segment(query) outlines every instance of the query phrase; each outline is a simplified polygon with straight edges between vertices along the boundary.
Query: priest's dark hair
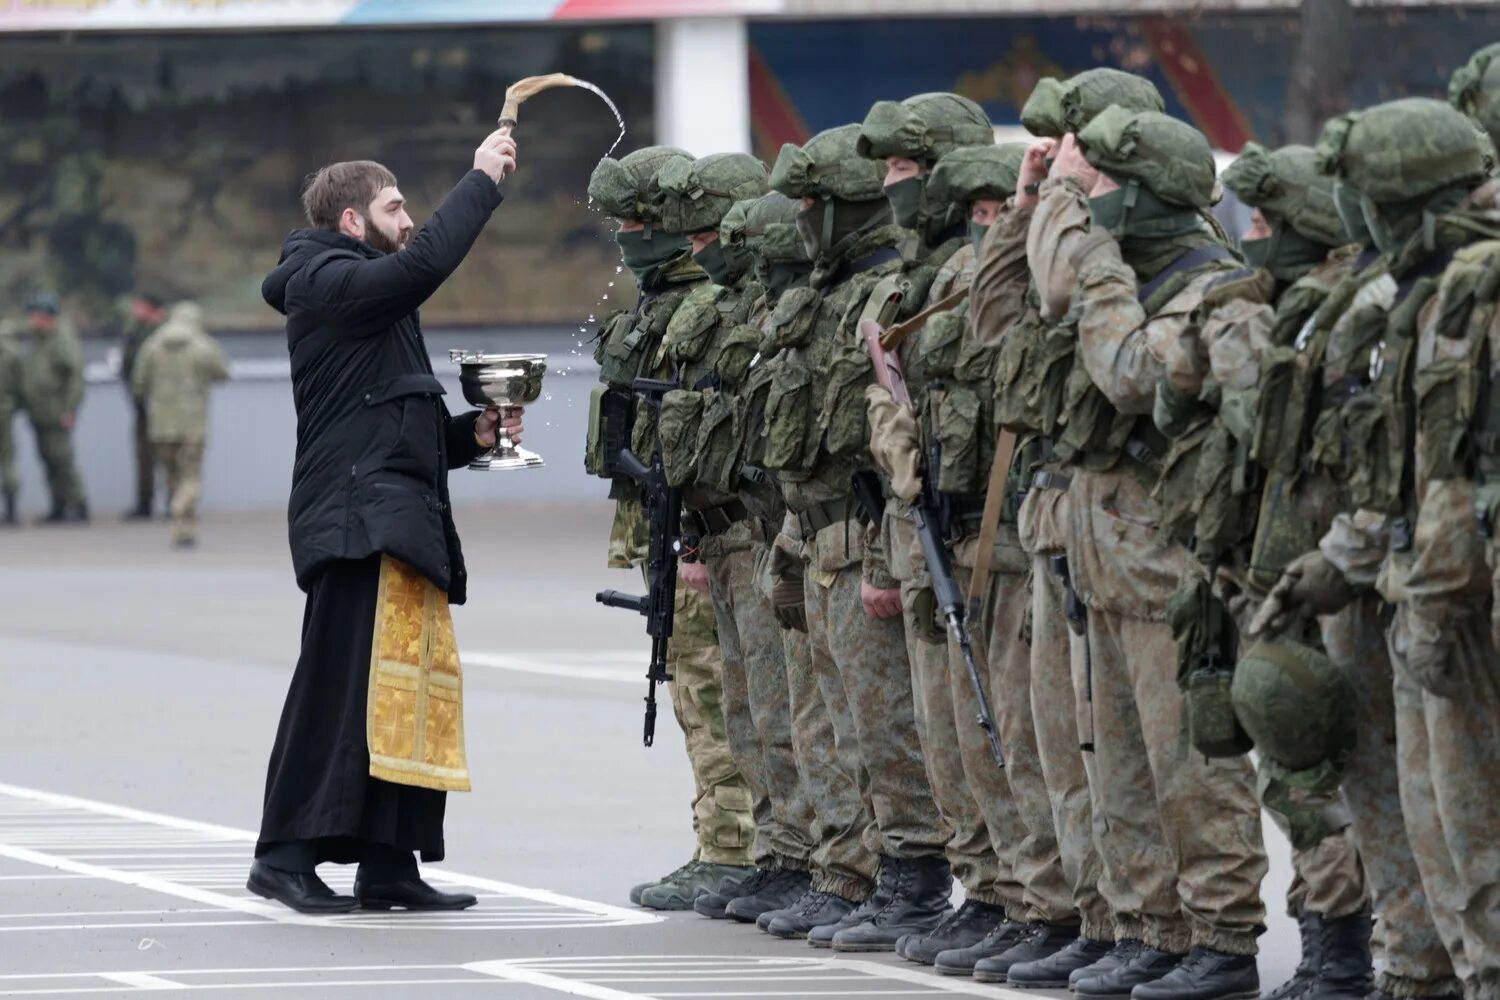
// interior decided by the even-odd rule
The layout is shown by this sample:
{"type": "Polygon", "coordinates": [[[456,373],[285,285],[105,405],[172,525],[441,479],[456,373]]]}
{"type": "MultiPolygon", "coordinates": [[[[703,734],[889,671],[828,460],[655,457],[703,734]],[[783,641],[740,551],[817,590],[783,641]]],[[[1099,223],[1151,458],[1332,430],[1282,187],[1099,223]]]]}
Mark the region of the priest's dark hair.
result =
{"type": "Polygon", "coordinates": [[[368,215],[371,203],[383,188],[396,186],[397,180],[393,172],[378,162],[367,160],[339,162],[325,166],[307,178],[302,193],[302,203],[309,224],[315,228],[336,231],[345,208],[352,208],[361,215],[368,215]]]}

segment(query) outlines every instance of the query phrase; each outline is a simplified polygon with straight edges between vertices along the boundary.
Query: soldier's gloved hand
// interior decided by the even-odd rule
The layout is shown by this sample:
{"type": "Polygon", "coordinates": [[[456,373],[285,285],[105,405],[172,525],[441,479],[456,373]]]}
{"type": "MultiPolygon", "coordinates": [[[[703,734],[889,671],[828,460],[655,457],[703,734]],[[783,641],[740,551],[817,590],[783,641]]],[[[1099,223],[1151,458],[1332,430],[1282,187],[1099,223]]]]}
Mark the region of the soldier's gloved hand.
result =
{"type": "Polygon", "coordinates": [[[1248,631],[1252,636],[1285,631],[1300,615],[1313,616],[1329,614],[1341,609],[1354,598],[1355,592],[1341,572],[1318,550],[1302,555],[1289,564],[1256,613],[1248,631]]]}
{"type": "Polygon", "coordinates": [[[779,624],[784,628],[806,633],[808,629],[805,601],[803,577],[799,575],[779,574],[773,578],[771,597],[773,613],[779,624]]]}
{"type": "Polygon", "coordinates": [[[879,385],[870,385],[864,390],[871,433],[871,451],[875,464],[887,478],[894,496],[908,503],[914,502],[921,492],[921,482],[918,466],[921,449],[914,415],[910,407],[897,403],[888,390],[879,385]]]}

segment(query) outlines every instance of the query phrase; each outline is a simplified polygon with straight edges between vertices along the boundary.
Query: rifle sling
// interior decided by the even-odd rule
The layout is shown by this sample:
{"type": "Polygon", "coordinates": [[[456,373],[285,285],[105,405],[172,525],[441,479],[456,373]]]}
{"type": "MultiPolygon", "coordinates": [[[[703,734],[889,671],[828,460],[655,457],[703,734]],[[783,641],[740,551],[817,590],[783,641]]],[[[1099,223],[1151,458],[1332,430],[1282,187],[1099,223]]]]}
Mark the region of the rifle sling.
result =
{"type": "Polygon", "coordinates": [[[1006,482],[1015,451],[1016,441],[1015,431],[1003,428],[999,434],[986,491],[974,567],[970,578],[967,603],[971,620],[977,620],[991,570],[994,544],[1004,503],[1006,482]]]}
{"type": "Polygon", "coordinates": [[[970,285],[964,285],[958,290],[941,299],[907,319],[888,328],[881,335],[880,339],[882,347],[889,351],[898,348],[913,333],[919,330],[935,315],[954,309],[966,300],[970,291],[970,285]]]}

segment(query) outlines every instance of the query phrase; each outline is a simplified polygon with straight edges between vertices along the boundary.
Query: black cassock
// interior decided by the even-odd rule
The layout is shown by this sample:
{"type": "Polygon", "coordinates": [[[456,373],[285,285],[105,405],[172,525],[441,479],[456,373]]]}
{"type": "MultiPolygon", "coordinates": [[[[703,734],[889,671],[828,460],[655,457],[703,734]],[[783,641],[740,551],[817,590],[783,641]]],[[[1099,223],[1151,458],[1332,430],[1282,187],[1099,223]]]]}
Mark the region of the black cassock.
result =
{"type": "Polygon", "coordinates": [[[318,862],[355,863],[364,858],[366,844],[376,844],[419,853],[424,863],[443,860],[443,827],[446,793],[387,782],[370,776],[366,728],[368,686],[380,567],[380,556],[330,562],[315,580],[307,598],[303,621],[301,652],[284,707],[269,766],[257,857],[275,842],[315,841],[318,862]]]}

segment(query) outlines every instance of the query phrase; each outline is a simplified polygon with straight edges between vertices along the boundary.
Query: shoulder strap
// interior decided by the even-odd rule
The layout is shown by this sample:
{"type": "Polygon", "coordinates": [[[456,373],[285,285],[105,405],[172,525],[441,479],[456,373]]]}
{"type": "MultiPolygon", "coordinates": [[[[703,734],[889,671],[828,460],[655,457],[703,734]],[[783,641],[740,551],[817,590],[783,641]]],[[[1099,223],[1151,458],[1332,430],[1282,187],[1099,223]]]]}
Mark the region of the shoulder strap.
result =
{"type": "Polygon", "coordinates": [[[1183,275],[1204,265],[1223,260],[1238,260],[1233,252],[1226,247],[1215,244],[1197,248],[1187,251],[1175,259],[1150,280],[1138,288],[1137,299],[1151,311],[1150,306],[1154,297],[1175,277],[1183,275]]]}

